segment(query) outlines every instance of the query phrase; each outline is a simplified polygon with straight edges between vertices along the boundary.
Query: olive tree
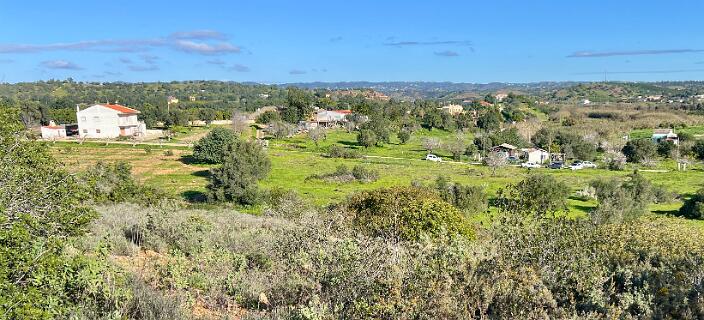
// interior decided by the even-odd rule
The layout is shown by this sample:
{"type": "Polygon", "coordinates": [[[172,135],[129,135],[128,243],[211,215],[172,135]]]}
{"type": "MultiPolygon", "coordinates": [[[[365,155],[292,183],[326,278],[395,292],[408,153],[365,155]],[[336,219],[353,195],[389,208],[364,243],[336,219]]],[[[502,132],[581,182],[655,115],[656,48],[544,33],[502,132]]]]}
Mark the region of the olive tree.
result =
{"type": "Polygon", "coordinates": [[[270,160],[260,145],[247,141],[235,141],[227,145],[221,166],[211,169],[207,189],[207,196],[210,201],[221,202],[233,202],[244,205],[248,205],[255,204],[260,198],[258,186],[258,181],[266,177],[270,171],[271,165],[270,160]]]}

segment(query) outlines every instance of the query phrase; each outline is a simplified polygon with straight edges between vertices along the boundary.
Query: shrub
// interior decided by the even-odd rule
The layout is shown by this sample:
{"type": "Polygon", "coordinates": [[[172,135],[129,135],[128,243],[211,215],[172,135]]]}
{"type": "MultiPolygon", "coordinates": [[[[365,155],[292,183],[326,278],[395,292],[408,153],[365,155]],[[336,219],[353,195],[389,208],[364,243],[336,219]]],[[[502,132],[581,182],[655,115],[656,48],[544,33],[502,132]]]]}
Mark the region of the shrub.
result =
{"type": "Polygon", "coordinates": [[[663,157],[669,158],[673,157],[673,153],[677,150],[677,146],[671,141],[661,141],[661,142],[657,144],[657,154],[663,157]]]}
{"type": "Polygon", "coordinates": [[[166,150],[164,153],[164,157],[165,156],[169,157],[174,156],[174,152],[173,151],[169,149],[170,150],[166,150]]]}
{"type": "Polygon", "coordinates": [[[500,207],[504,212],[510,212],[528,215],[542,216],[566,210],[567,206],[566,200],[570,193],[569,187],[563,182],[550,175],[542,174],[529,174],[525,179],[500,191],[498,195],[500,207]]]}
{"type": "Polygon", "coordinates": [[[342,158],[349,159],[360,158],[363,156],[360,154],[355,150],[347,148],[337,145],[331,145],[328,149],[328,151],[327,156],[331,158],[342,158]]]}
{"type": "Polygon", "coordinates": [[[276,121],[280,121],[281,119],[280,115],[278,111],[270,110],[259,115],[256,119],[256,123],[263,124],[269,124],[276,121]]]}
{"type": "Polygon", "coordinates": [[[145,153],[148,155],[152,153],[152,146],[148,145],[145,145],[144,148],[145,153]]]}
{"type": "Polygon", "coordinates": [[[235,140],[228,145],[225,149],[222,164],[218,167],[211,169],[209,177],[209,183],[207,186],[207,196],[210,201],[218,201],[235,202],[239,204],[248,205],[256,203],[259,197],[258,181],[266,177],[270,171],[271,165],[270,161],[263,149],[257,144],[252,142],[235,140]]]}
{"type": "Polygon", "coordinates": [[[337,167],[335,172],[323,174],[315,174],[308,177],[305,179],[319,179],[334,182],[343,183],[357,181],[364,183],[372,182],[378,180],[379,173],[375,170],[368,169],[361,165],[355,165],[351,171],[343,163],[337,167]]]}
{"type": "Polygon", "coordinates": [[[99,162],[78,175],[82,189],[86,192],[87,198],[96,203],[117,202],[131,202],[148,205],[153,205],[167,197],[162,191],[153,187],[142,185],[135,181],[131,174],[131,166],[125,162],[121,162],[109,164],[103,162],[99,162]]]}
{"type": "Polygon", "coordinates": [[[483,187],[479,186],[469,186],[451,182],[444,177],[440,176],[436,179],[435,186],[442,199],[463,211],[474,214],[486,211],[488,207],[488,200],[487,195],[483,187]]]}
{"type": "Polygon", "coordinates": [[[700,160],[704,160],[704,140],[697,140],[691,149],[696,158],[700,160]]]}
{"type": "Polygon", "coordinates": [[[433,237],[443,234],[456,234],[472,238],[474,234],[473,229],[458,210],[451,205],[445,202],[432,192],[426,189],[410,187],[395,187],[362,192],[352,196],[345,205],[352,215],[352,219],[354,227],[368,235],[392,239],[416,241],[427,235],[433,237]]]}
{"type": "Polygon", "coordinates": [[[680,216],[692,219],[704,220],[704,188],[697,191],[692,197],[686,200],[683,205],[679,210],[677,214],[680,216]]]}
{"type": "Polygon", "coordinates": [[[402,130],[397,133],[397,136],[401,144],[405,144],[410,140],[411,136],[410,132],[407,130],[402,130]]]}
{"type": "Polygon", "coordinates": [[[591,219],[598,224],[611,223],[617,223],[634,220],[646,213],[648,205],[653,202],[653,188],[650,182],[641,175],[635,172],[628,176],[624,182],[617,179],[607,180],[596,180],[591,183],[596,192],[596,197],[599,202],[597,208],[590,213],[591,219]]]}
{"type": "Polygon", "coordinates": [[[213,164],[222,163],[223,159],[226,155],[226,147],[237,139],[235,132],[229,129],[220,127],[217,127],[212,130],[207,135],[196,142],[193,148],[193,157],[196,162],[213,164]]]}
{"type": "Polygon", "coordinates": [[[609,170],[618,171],[624,170],[627,159],[621,152],[611,151],[607,151],[604,156],[604,161],[606,165],[609,170]]]}
{"type": "Polygon", "coordinates": [[[266,195],[265,207],[263,211],[266,216],[289,219],[299,219],[305,212],[312,211],[308,204],[293,190],[287,190],[280,188],[275,188],[268,191],[266,195]]]}
{"type": "Polygon", "coordinates": [[[357,141],[359,145],[368,148],[372,146],[374,146],[378,143],[377,137],[374,131],[367,129],[364,129],[360,130],[357,136],[357,141]]]}
{"type": "Polygon", "coordinates": [[[623,147],[622,152],[626,157],[628,162],[635,163],[640,163],[645,161],[653,157],[656,153],[656,149],[654,144],[648,139],[640,139],[636,140],[631,140],[623,147]]]}
{"type": "Polygon", "coordinates": [[[379,175],[378,171],[366,168],[362,165],[355,165],[353,168],[351,173],[356,180],[362,182],[372,182],[377,180],[379,176],[379,175]]]}

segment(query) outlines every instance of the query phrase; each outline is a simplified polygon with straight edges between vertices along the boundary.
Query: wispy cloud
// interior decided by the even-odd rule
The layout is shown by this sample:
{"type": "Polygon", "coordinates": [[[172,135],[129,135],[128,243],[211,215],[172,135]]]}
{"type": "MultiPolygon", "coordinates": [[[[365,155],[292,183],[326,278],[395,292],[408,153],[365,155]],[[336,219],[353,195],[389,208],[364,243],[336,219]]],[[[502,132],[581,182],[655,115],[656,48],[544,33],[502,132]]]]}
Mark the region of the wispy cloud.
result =
{"type": "Polygon", "coordinates": [[[127,68],[131,71],[138,72],[142,72],[157,71],[161,69],[158,66],[154,65],[142,66],[136,65],[132,65],[127,68]]]}
{"type": "Polygon", "coordinates": [[[205,62],[209,64],[221,66],[226,64],[226,62],[220,59],[210,59],[212,60],[208,60],[205,62]]]}
{"type": "Polygon", "coordinates": [[[116,72],[106,71],[102,73],[108,76],[120,76],[123,74],[120,72],[116,72]]]}
{"type": "Polygon", "coordinates": [[[641,50],[619,51],[581,51],[575,52],[567,56],[569,58],[591,58],[600,57],[623,56],[648,55],[678,54],[683,53],[697,53],[704,52],[704,49],[666,49],[662,50],[641,50]]]}
{"type": "Polygon", "coordinates": [[[467,46],[471,47],[473,45],[471,41],[463,40],[449,40],[445,41],[408,41],[388,42],[383,44],[386,46],[400,47],[415,46],[429,46],[448,45],[467,46]]]}
{"type": "Polygon", "coordinates": [[[124,57],[118,59],[119,62],[125,64],[131,64],[132,62],[132,60],[128,58],[124,57]]]}
{"type": "Polygon", "coordinates": [[[50,69],[55,69],[76,70],[80,70],[84,69],[74,63],[69,61],[63,60],[47,60],[49,61],[44,61],[40,63],[40,66],[50,69]]]}
{"type": "Polygon", "coordinates": [[[435,52],[433,53],[437,56],[450,57],[455,57],[459,56],[459,53],[449,50],[444,51],[435,52]]]}
{"type": "Polygon", "coordinates": [[[170,38],[179,39],[189,39],[194,40],[192,39],[207,40],[227,40],[228,38],[226,35],[220,32],[212,30],[192,30],[194,31],[175,32],[170,35],[170,38]]]}
{"type": "Polygon", "coordinates": [[[250,68],[244,65],[238,64],[236,64],[232,66],[227,69],[233,71],[238,72],[249,72],[250,70],[250,68]]]}
{"type": "Polygon", "coordinates": [[[304,70],[294,69],[289,71],[289,74],[294,75],[302,75],[307,73],[308,72],[304,70]]]}
{"type": "Polygon", "coordinates": [[[138,57],[144,62],[151,65],[156,64],[156,61],[160,59],[158,56],[147,54],[143,54],[138,57]]]}
{"type": "Polygon", "coordinates": [[[177,32],[165,37],[146,39],[137,39],[117,40],[111,39],[69,42],[52,43],[48,44],[22,44],[12,43],[0,44],[0,53],[36,53],[54,51],[87,51],[110,52],[143,52],[154,48],[163,47],[194,54],[212,55],[236,53],[241,53],[241,48],[227,41],[227,37],[223,34],[216,31],[206,30],[177,32]]]}
{"type": "Polygon", "coordinates": [[[330,42],[338,42],[344,39],[343,38],[342,36],[336,36],[329,39],[330,42]]]}
{"type": "Polygon", "coordinates": [[[233,45],[229,43],[223,42],[212,44],[201,42],[196,42],[188,40],[179,40],[174,44],[174,48],[180,51],[191,53],[197,53],[207,55],[213,55],[229,53],[241,53],[241,48],[237,46],[233,45]]]}
{"type": "Polygon", "coordinates": [[[700,72],[704,72],[704,69],[672,69],[670,70],[646,70],[624,71],[613,71],[591,72],[587,72],[573,73],[573,75],[602,75],[607,74],[605,75],[618,74],[666,74],[679,73],[700,72]]]}

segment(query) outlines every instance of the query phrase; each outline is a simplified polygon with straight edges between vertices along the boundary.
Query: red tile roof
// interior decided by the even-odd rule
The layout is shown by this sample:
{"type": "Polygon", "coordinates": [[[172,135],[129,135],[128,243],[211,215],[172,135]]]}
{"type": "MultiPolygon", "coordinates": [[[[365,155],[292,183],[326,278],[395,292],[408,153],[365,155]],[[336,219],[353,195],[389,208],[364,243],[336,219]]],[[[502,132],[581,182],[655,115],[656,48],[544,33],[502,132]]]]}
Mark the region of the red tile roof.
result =
{"type": "Polygon", "coordinates": [[[140,113],[139,111],[131,108],[120,105],[108,104],[102,104],[100,105],[117,111],[124,114],[136,114],[140,113]]]}
{"type": "Polygon", "coordinates": [[[333,110],[331,111],[343,114],[350,114],[353,112],[350,110],[333,110]]]}
{"type": "Polygon", "coordinates": [[[42,128],[53,129],[64,129],[64,127],[62,126],[42,126],[42,128]]]}

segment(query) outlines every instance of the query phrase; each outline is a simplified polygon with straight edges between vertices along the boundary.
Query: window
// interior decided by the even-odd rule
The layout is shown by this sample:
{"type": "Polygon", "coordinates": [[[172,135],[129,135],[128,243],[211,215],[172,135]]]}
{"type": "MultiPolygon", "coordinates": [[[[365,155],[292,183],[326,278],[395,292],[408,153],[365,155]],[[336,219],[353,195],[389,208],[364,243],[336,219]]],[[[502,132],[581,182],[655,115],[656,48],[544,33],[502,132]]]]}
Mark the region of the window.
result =
{"type": "Polygon", "coordinates": [[[88,132],[88,130],[86,129],[84,129],[82,130],[84,134],[87,134],[88,132]]]}
{"type": "Polygon", "coordinates": [[[100,122],[100,117],[98,116],[94,116],[93,119],[94,122],[96,123],[100,122]]]}
{"type": "Polygon", "coordinates": [[[82,116],[81,119],[82,122],[85,122],[87,120],[85,116],[82,116]]]}
{"type": "Polygon", "coordinates": [[[96,129],[96,133],[101,133],[101,130],[100,129],[96,129]]]}

